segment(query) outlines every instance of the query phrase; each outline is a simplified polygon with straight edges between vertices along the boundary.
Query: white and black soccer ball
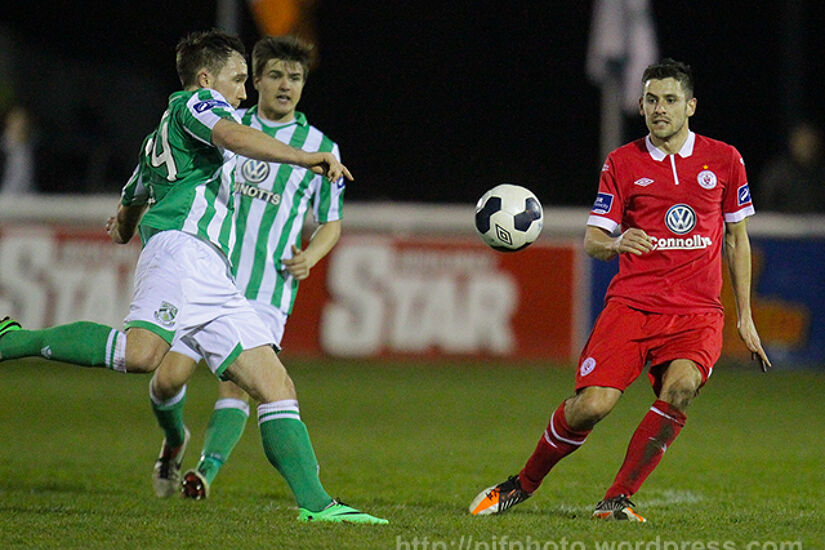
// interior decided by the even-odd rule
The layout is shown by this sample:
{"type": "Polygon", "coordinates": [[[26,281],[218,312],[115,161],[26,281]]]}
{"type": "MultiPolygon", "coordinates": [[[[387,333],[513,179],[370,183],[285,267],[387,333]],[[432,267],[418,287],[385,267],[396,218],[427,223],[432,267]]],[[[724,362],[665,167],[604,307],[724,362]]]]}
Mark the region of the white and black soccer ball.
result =
{"type": "Polygon", "coordinates": [[[521,186],[510,184],[501,184],[487,191],[478,201],[475,211],[475,227],[486,244],[499,251],[511,252],[521,250],[535,241],[540,234],[543,224],[543,209],[537,197],[529,190],[521,186]]]}

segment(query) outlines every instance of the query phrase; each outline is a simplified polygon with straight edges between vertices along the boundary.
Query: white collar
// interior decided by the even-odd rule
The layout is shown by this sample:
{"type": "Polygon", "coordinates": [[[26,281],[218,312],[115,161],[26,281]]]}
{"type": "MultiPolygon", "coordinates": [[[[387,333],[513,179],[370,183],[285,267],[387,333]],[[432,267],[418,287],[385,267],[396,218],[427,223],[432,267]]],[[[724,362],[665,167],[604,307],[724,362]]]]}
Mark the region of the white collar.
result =
{"type": "Polygon", "coordinates": [[[264,118],[257,112],[254,114],[261,124],[273,129],[280,128],[296,123],[296,118],[293,118],[286,122],[275,122],[264,118]]]}
{"type": "MultiPolygon", "coordinates": [[[[649,133],[645,139],[647,149],[652,158],[657,161],[663,161],[668,154],[656,147],[652,142],[649,133]]],[[[678,153],[681,157],[686,158],[692,155],[695,143],[695,133],[690,130],[687,139],[678,153]]]]}

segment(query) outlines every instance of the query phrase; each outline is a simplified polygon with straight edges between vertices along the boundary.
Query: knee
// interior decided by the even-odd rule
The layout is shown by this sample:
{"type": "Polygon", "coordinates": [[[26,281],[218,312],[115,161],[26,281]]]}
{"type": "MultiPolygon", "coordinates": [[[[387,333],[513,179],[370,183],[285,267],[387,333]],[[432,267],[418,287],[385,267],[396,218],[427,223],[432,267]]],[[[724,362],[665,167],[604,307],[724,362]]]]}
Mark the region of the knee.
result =
{"type": "Polygon", "coordinates": [[[187,380],[178,377],[168,370],[164,369],[158,369],[153,376],[150,384],[151,393],[154,398],[160,401],[167,401],[178,395],[185,386],[187,380]]]}
{"type": "Polygon", "coordinates": [[[260,403],[267,403],[287,399],[296,399],[295,387],[285,368],[270,347],[262,347],[244,351],[238,358],[225,372],[226,377],[248,393],[251,398],[260,403]]]}
{"type": "Polygon", "coordinates": [[[611,412],[622,392],[612,388],[586,388],[567,401],[565,408],[565,416],[569,426],[573,429],[578,430],[590,429],[611,412]]]}
{"type": "Polygon", "coordinates": [[[126,368],[127,372],[138,373],[146,373],[153,372],[159,365],[169,348],[169,344],[159,336],[147,330],[134,328],[127,331],[125,356],[126,368]]]}
{"type": "Polygon", "coordinates": [[[145,348],[129,349],[127,346],[126,361],[126,371],[132,373],[150,373],[156,370],[161,361],[164,354],[161,350],[150,348],[145,348]]]}
{"type": "Polygon", "coordinates": [[[702,377],[698,369],[692,362],[683,361],[679,363],[675,362],[668,368],[663,379],[662,387],[658,397],[680,411],[684,411],[696,396],[702,383],[702,377]]]}
{"type": "Polygon", "coordinates": [[[680,411],[685,411],[697,394],[698,390],[698,386],[691,384],[675,384],[668,387],[663,387],[658,398],[668,403],[680,411]]]}

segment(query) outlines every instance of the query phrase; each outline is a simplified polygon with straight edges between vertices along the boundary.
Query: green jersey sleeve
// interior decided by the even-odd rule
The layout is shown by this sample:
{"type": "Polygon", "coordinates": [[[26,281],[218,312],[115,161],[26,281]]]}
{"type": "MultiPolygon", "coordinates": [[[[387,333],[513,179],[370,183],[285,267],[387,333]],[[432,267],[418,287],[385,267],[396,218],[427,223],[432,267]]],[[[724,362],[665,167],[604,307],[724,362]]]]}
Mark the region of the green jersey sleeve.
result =
{"type": "MultiPolygon", "coordinates": [[[[145,175],[143,159],[142,154],[132,174],[122,189],[121,194],[121,202],[124,206],[141,205],[147,204],[150,196],[150,189],[145,180],[145,175]]],[[[154,131],[144,139],[141,151],[144,151],[149,143],[151,143],[154,136],[154,131]]]]}
{"type": "Polygon", "coordinates": [[[230,104],[216,91],[209,89],[201,89],[189,98],[184,109],[176,110],[177,122],[184,131],[205,144],[212,145],[211,136],[212,130],[219,120],[226,119],[240,122],[230,104]]]}

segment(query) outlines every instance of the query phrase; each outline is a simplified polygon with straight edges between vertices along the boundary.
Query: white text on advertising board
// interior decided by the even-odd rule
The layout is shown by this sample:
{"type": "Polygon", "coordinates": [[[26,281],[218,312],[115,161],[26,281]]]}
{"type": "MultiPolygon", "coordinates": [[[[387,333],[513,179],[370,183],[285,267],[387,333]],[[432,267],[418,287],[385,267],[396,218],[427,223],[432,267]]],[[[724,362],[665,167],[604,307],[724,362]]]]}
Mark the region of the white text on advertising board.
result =
{"type": "Polygon", "coordinates": [[[139,250],[132,246],[116,246],[103,239],[59,240],[51,231],[36,231],[17,234],[6,234],[0,241],[0,310],[17,317],[25,327],[33,329],[85,319],[120,326],[129,306],[133,270],[139,250]]]}
{"type": "Polygon", "coordinates": [[[510,323],[519,299],[517,285],[507,273],[497,270],[489,254],[470,250],[399,250],[387,242],[378,241],[364,244],[341,244],[331,258],[327,284],[331,299],[322,312],[321,343],[324,351],[341,356],[363,356],[382,352],[415,353],[436,349],[449,353],[469,353],[490,352],[498,354],[512,353],[517,342],[510,323]]]}

